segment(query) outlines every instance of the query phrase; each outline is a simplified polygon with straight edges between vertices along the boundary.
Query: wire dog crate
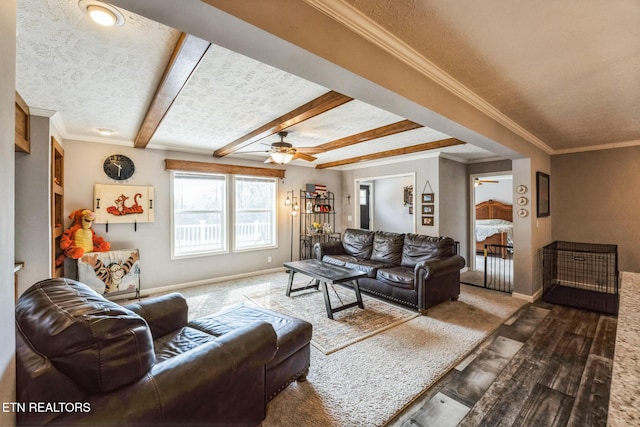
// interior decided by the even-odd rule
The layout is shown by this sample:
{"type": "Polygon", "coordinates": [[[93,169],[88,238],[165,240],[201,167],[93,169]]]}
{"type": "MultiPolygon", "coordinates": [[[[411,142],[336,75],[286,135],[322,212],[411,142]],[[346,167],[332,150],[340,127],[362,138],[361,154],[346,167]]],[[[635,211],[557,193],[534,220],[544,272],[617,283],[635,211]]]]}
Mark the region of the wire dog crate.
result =
{"type": "Polygon", "coordinates": [[[619,278],[617,245],[580,243],[557,241],[543,247],[543,300],[550,303],[570,306],[607,314],[616,315],[618,311],[619,293],[619,278]]]}

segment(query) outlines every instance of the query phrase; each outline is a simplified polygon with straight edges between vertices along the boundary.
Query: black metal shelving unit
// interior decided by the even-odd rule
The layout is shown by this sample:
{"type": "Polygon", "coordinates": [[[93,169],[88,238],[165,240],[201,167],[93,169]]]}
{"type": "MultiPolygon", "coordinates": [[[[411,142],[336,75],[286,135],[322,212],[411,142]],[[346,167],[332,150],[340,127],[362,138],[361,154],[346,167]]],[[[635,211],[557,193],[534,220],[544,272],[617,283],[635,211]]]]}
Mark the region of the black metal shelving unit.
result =
{"type": "Polygon", "coordinates": [[[329,191],[324,195],[308,192],[304,190],[300,190],[300,248],[299,255],[301,260],[313,258],[313,247],[315,243],[340,240],[342,234],[335,232],[335,217],[336,215],[334,194],[329,191]],[[314,223],[320,225],[320,228],[313,227],[314,223]]]}

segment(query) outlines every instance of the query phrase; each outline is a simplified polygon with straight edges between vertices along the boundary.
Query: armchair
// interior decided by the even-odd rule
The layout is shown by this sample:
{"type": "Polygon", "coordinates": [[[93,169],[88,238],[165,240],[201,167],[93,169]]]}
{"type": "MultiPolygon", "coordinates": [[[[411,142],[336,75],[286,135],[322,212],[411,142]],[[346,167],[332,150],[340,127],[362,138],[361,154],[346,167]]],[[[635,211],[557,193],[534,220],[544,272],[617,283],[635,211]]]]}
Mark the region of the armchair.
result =
{"type": "Polygon", "coordinates": [[[150,299],[124,307],[106,299],[82,283],[67,279],[48,279],[32,286],[20,298],[16,306],[17,399],[25,410],[17,412],[18,425],[98,425],[102,426],[145,425],[259,425],[266,415],[266,364],[272,360],[277,350],[275,331],[269,323],[257,320],[218,336],[190,327],[187,321],[187,304],[179,293],[150,299]],[[46,411],[37,410],[43,403],[46,411]]]}

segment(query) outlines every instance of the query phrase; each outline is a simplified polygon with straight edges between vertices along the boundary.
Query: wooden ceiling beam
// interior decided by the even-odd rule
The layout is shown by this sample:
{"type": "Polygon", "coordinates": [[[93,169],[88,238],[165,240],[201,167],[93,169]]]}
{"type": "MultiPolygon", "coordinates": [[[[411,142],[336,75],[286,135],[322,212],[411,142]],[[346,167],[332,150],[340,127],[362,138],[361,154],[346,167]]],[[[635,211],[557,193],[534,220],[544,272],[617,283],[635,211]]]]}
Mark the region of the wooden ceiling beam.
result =
{"type": "Polygon", "coordinates": [[[257,176],[281,178],[285,178],[286,171],[282,169],[263,168],[246,166],[202,162],[171,159],[165,159],[165,170],[174,170],[191,172],[214,173],[231,174],[257,176]]]}
{"type": "Polygon", "coordinates": [[[401,121],[373,129],[349,136],[323,144],[313,147],[300,148],[297,150],[307,154],[317,154],[332,150],[338,149],[364,142],[423,127],[421,125],[409,120],[403,120],[401,121]]]}
{"type": "Polygon", "coordinates": [[[316,165],[316,169],[323,169],[341,166],[366,161],[381,159],[396,156],[415,153],[425,151],[463,144],[465,143],[455,138],[450,138],[442,140],[436,141],[386,151],[345,159],[316,165]]]}
{"type": "Polygon", "coordinates": [[[182,33],[167,66],[134,141],[134,148],[145,148],[148,144],[177,97],[197,68],[202,60],[211,43],[188,34],[182,33]]]}
{"type": "Polygon", "coordinates": [[[262,139],[277,133],[289,127],[337,107],[354,99],[334,91],[331,91],[323,95],[254,130],[232,142],[216,150],[213,155],[215,157],[223,157],[243,148],[262,139]]]}

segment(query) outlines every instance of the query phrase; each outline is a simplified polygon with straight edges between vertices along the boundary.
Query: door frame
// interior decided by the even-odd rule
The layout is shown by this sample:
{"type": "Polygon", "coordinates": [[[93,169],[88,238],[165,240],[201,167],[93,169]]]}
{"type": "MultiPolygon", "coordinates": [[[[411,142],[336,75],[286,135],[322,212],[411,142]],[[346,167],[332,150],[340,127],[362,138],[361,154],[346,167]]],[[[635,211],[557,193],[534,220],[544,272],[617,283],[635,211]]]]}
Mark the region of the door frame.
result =
{"type": "Polygon", "coordinates": [[[387,175],[370,177],[355,178],[353,186],[353,194],[356,195],[355,200],[358,202],[354,204],[352,213],[354,218],[354,228],[360,228],[360,216],[359,193],[360,185],[370,185],[370,230],[375,230],[375,217],[374,213],[375,199],[374,191],[375,187],[375,181],[379,180],[403,177],[411,177],[413,184],[413,201],[414,211],[412,225],[412,233],[416,233],[417,219],[420,215],[416,213],[420,211],[414,207],[416,207],[417,194],[416,189],[416,172],[411,172],[405,173],[387,175]]]}
{"type": "Polygon", "coordinates": [[[476,178],[480,179],[488,177],[503,176],[513,176],[513,170],[508,171],[490,172],[471,174],[469,176],[469,188],[470,212],[469,219],[470,217],[469,230],[470,230],[469,237],[469,251],[468,270],[472,271],[476,271],[476,232],[475,228],[476,222],[476,215],[475,211],[476,201],[475,180],[476,178]]]}

